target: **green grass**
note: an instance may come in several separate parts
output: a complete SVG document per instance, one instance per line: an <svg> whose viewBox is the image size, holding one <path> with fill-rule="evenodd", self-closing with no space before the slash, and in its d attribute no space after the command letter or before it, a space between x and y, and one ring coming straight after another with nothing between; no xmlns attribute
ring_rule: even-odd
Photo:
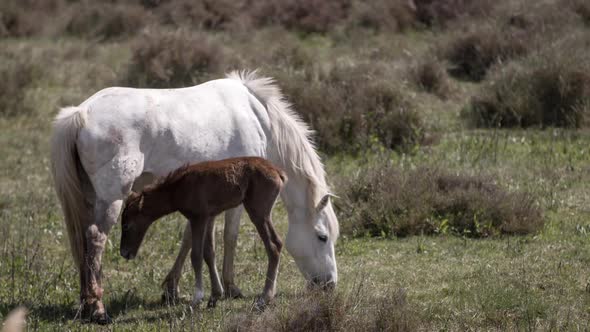
<svg viewBox="0 0 590 332"><path fill-rule="evenodd" d="M455 27L449 30L412 30L397 34L373 34L359 31L346 35L313 36L303 40L296 34L270 28L262 29L252 38L223 32L213 33L236 58L232 65L253 67L282 62L272 58L280 44L270 42L282 37L311 54L310 68L284 68L287 79L303 70L311 76L340 64L372 63L388 68L387 72L424 116L425 128L434 143L394 152L376 145L353 156L339 153L325 157L329 178L337 195L344 180L354 176L362 166L386 159L402 171L430 167L458 174L487 175L509 191L529 191L544 214L545 224L540 233L523 236L497 236L480 240L451 235L380 238L341 236L336 247L340 280L335 295L350 303L370 306L340 311L343 321L351 321L369 311L379 311L377 300L401 290L407 295L405 307L413 330L590 330L590 131L567 129L467 129L459 114L482 84L451 80L451 95L444 100L415 88L405 75L411 65L436 53L436 48L452 40L460 29ZM244 218L240 232L236 265L236 282L246 295L246 299L220 301L216 309L190 308L194 277L189 261L185 266L181 284L182 304L171 307L160 304L161 283L173 263L180 244L184 222L178 214L164 219L151 228L136 260L126 261L118 255L119 224L112 229L103 261L105 302L114 324L104 327L74 321L78 299L78 276L69 253L63 218L52 187L49 171L50 121L60 106L78 104L100 88L122 84L131 56L132 39L99 43L68 37L0 39L0 62L10 57L5 54L27 55L42 68L41 76L24 92L24 101L31 113L0 118L0 322L18 304L29 308L28 327L32 331L95 330L139 331L174 330L221 330L245 314L265 320L271 315L290 319L292 309L309 302L304 280L286 249L281 260L276 302L262 315L253 311L254 297L262 290L267 258L253 226ZM287 229L286 213L280 203L274 211L274 221L283 239ZM223 258L222 222L217 220L217 266ZM352 222L341 218L340 224Z"/></svg>
<svg viewBox="0 0 590 332"><path fill-rule="evenodd" d="M390 289L406 289L408 306L417 312L418 327L430 330L485 329L590 329L590 294L587 289L590 282L590 214L588 207L590 175L587 162L590 149L589 132L539 131L462 132L445 135L437 146L421 149L414 155L391 154L391 159L403 169L432 164L459 170L492 174L502 183L535 192L546 213L546 226L539 234L522 237L499 237L481 240L468 239L457 236L417 237L385 239L368 238L352 239L342 237L337 245L340 280L338 293L349 290L362 281L367 296L377 296ZM50 183L47 152L48 124L40 125L32 123L14 126L4 122L0 129L1 162L0 190L0 312L3 317L15 305L23 304L30 309L28 324L32 330L93 329L98 327L73 321L78 294L77 275L70 258L58 205ZM193 272L187 262L181 285L181 294L187 301L173 308L160 305L160 284L172 264L180 242L184 221L177 215L157 223L150 231L137 259L127 262L118 255L119 227L115 227L111 234L104 259L105 301L113 319L112 329L120 330L198 329L218 330L237 314L252 311L253 297L262 289L266 260L264 251L252 225L245 219L241 229L236 267L237 281L247 296L244 300L221 301L216 309L190 309L188 302L193 291ZM282 257L275 307L279 308L299 299L305 290L304 281L290 256L285 252ZM363 158L331 157L327 163L333 179L352 173L360 162L371 162L371 154ZM287 223L284 209L279 205L274 212L274 219L281 233L285 234ZM217 222L218 262L222 256L222 222Z"/></svg>

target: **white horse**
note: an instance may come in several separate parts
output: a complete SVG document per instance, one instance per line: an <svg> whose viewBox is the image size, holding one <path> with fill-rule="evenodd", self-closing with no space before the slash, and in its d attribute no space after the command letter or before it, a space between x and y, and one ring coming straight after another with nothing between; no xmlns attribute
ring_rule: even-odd
<svg viewBox="0 0 590 332"><path fill-rule="evenodd" d="M116 222L124 199L131 190L151 182L155 177L164 175L186 163L242 156L259 156L270 160L284 169L290 179L281 195L287 210L289 223L286 246L303 275L309 282L319 284L336 284L337 270L334 247L338 234L338 222L330 202L323 166L310 138L310 130L292 110L271 78L261 78L252 73L233 72L225 79L213 80L194 87L178 89L138 89L114 87L101 90L78 106L61 109L55 120L51 149L52 169L56 190L62 206L72 252L80 273L82 303L92 315L92 319L100 323L108 322L108 316L102 302L101 259L109 231ZM242 206L225 213L223 280L226 296L239 296L241 291L234 285L233 265ZM187 228L178 258L164 282L166 293L175 297L182 267L190 247L190 228ZM195 294L203 294L202 289L197 289Z"/></svg>

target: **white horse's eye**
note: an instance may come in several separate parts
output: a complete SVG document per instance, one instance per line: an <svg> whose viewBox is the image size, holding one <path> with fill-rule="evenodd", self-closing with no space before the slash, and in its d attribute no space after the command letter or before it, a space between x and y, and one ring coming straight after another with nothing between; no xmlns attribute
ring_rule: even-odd
<svg viewBox="0 0 590 332"><path fill-rule="evenodd" d="M327 242L328 238L328 236L324 234L318 234L318 239L322 242Z"/></svg>

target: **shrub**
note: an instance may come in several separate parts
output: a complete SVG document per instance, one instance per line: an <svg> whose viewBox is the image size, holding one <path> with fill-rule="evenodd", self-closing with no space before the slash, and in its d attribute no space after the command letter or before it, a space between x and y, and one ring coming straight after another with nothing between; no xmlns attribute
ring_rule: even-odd
<svg viewBox="0 0 590 332"><path fill-rule="evenodd" d="M430 58L417 64L411 70L410 75L415 84L424 91L435 94L442 98L448 97L451 91L449 79L443 66L440 62L433 58Z"/></svg>
<svg viewBox="0 0 590 332"><path fill-rule="evenodd" d="M133 50L133 55L127 74L126 83L134 86L151 87L179 87L196 84L211 75L220 75L224 58L223 50L215 41L200 33L195 34L183 31L176 32L152 33L142 35L137 42Z"/></svg>
<svg viewBox="0 0 590 332"><path fill-rule="evenodd" d="M484 237L500 234L521 234L534 233L542 228L543 222L540 210L536 207L532 198L527 193L507 192L487 178L482 177L450 174L436 169L424 168L411 171L401 171L388 164L380 163L373 166L360 169L358 175L343 183L339 191L343 197L338 205L342 220L349 220L342 224L342 232L355 236L404 236L420 234L433 234L450 232L473 237Z"/></svg>
<svg viewBox="0 0 590 332"><path fill-rule="evenodd" d="M183 0L178 0L174 1L169 1L162 4L156 3L153 7L157 7L156 12L164 24L169 24L178 27L189 27L199 29L227 29L237 19L239 15L245 15L243 5L243 1L221 0L205 0L201 1Z"/></svg>
<svg viewBox="0 0 590 332"><path fill-rule="evenodd" d="M124 36L129 36L134 34L140 30L144 25L147 19L147 14L142 7L136 4L131 4L119 3L115 4L82 2L71 7L71 17L66 27L66 32L73 35L98 38L104 40Z"/></svg>
<svg viewBox="0 0 590 332"><path fill-rule="evenodd" d="M9 117L31 113L33 110L26 102L26 90L33 85L40 75L40 68L33 61L26 57L18 56L10 56L6 58L3 57L0 68L0 77L3 77L0 81L0 117Z"/></svg>
<svg viewBox="0 0 590 332"><path fill-rule="evenodd" d="M410 101L402 91L396 80L377 73L379 68L368 65L339 65L318 75L289 73L285 79L285 73L279 73L277 77L287 96L297 110L316 132L318 146L328 152L341 151L355 152L369 147L375 140L391 149L404 149L420 142L423 134L423 124L421 116Z"/></svg>
<svg viewBox="0 0 590 332"><path fill-rule="evenodd" d="M38 11L14 0L8 0L0 2L0 37L21 37L30 36L38 33L42 30L44 18Z"/></svg>
<svg viewBox="0 0 590 332"><path fill-rule="evenodd" d="M590 25L590 5L588 2L579 0L580 1L575 2L574 5L574 11L581 17L583 21L586 25Z"/></svg>
<svg viewBox="0 0 590 332"><path fill-rule="evenodd" d="M357 26L374 30L378 32L395 31L402 31L414 26L416 21L415 16L415 8L410 1L358 1L354 2L351 15L353 16L352 21L353 26L348 28L353 28Z"/></svg>
<svg viewBox="0 0 590 332"><path fill-rule="evenodd" d="M490 12L492 7L493 2L486 0L413 0L416 12L417 19L428 26L445 26L451 21L464 16L481 16Z"/></svg>
<svg viewBox="0 0 590 332"><path fill-rule="evenodd" d="M463 112L463 116L473 125L477 127L527 127L534 126L583 127L587 125L590 118L590 66L584 66L582 61L578 62L555 56L550 56L546 59L533 61L533 65L526 67L509 68L501 72L498 78L483 88L479 95L473 97L469 106Z"/></svg>
<svg viewBox="0 0 590 332"><path fill-rule="evenodd" d="M351 0L284 0L282 1L265 1L257 2L251 9L250 14L255 24L259 26L273 25L277 24L291 30L299 31L305 33L324 33L341 23L348 17L351 4Z"/></svg>
<svg viewBox="0 0 590 332"><path fill-rule="evenodd" d="M363 289L361 284L353 293L346 294L340 293L332 294L324 292L311 292L300 296L289 303L287 309L280 306L271 307L262 313L238 314L231 318L226 327L226 331L345 331L409 331L416 330L417 318L406 302L405 292L401 290L385 292L384 296L376 296Z"/></svg>
<svg viewBox="0 0 590 332"><path fill-rule="evenodd" d="M529 50L523 39L515 33L508 30L501 32L494 29L481 29L474 32L461 36L453 42L450 45L444 52L444 56L451 64L450 74L456 77L469 80L478 81L482 80L485 76L489 68L495 63L519 56L524 54Z"/></svg>

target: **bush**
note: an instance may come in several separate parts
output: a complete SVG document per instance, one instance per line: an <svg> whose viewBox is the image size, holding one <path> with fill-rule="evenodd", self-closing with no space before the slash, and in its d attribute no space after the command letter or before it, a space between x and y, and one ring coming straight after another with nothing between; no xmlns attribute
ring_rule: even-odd
<svg viewBox="0 0 590 332"><path fill-rule="evenodd" d="M355 236L404 236L420 234L430 235L449 232L472 237L485 237L501 234L525 234L537 232L543 227L543 221L540 210L536 207L532 198L527 193L507 192L487 178L475 176L455 175L434 169L424 168L411 171L400 171L385 163L379 163L373 166L360 169L358 175L342 184L339 191L343 197L338 205L341 220L349 220L341 226L343 233Z"/></svg>
<svg viewBox="0 0 590 332"><path fill-rule="evenodd" d="M379 68L368 65L339 65L315 77L314 75L290 74L287 78L281 79L281 73L277 76L288 98L316 132L318 146L328 152L343 151L355 152L366 148L376 141L391 149L404 149L420 142L423 136L423 124L421 116L403 92L395 79L378 74Z"/></svg>
<svg viewBox="0 0 590 332"><path fill-rule="evenodd" d="M470 105L463 112L463 116L473 125L477 127L509 127L552 126L577 128L587 126L590 118L590 66L584 66L582 61L578 62L571 59L550 56L546 59L538 60L530 67L518 68L509 68L501 72L499 77L484 88L480 94L472 98Z"/></svg>
<svg viewBox="0 0 590 332"><path fill-rule="evenodd" d="M19 2L15 0L5 0L0 3L0 37L24 37L33 35L39 33L43 28L45 17L37 8L30 6L27 1Z"/></svg>
<svg viewBox="0 0 590 332"><path fill-rule="evenodd" d="M0 77L3 77L0 81L0 117L9 117L31 113L33 110L26 102L26 94L27 88L31 87L40 76L40 68L31 60L26 57L18 56L10 56L7 58L2 58L0 69Z"/></svg>
<svg viewBox="0 0 590 332"><path fill-rule="evenodd" d="M586 25L590 25L590 5L588 2L579 0L580 1L575 2L574 5L574 11L581 17L583 21Z"/></svg>
<svg viewBox="0 0 590 332"><path fill-rule="evenodd" d="M353 17L352 22L353 26L348 27L352 29L358 26L380 32L395 31L403 31L414 26L416 22L415 13L415 8L411 5L411 1L391 1L386 0L382 1L355 1L351 14Z"/></svg>
<svg viewBox="0 0 590 332"><path fill-rule="evenodd" d="M434 58L430 58L415 65L411 70L410 75L415 84L424 91L434 94L442 98L445 98L449 96L451 91L449 79L445 70L442 64Z"/></svg>
<svg viewBox="0 0 590 332"><path fill-rule="evenodd" d="M445 26L451 21L464 16L482 16L490 12L492 7L493 2L486 0L414 0L413 2L415 7L417 19L428 26Z"/></svg>
<svg viewBox="0 0 590 332"><path fill-rule="evenodd" d="M178 87L194 85L211 76L220 75L224 59L224 53L221 47L215 41L200 33L195 34L182 31L166 33L151 33L142 35L136 43L126 79L126 83L134 86L160 88L165 87Z"/></svg>
<svg viewBox="0 0 590 332"><path fill-rule="evenodd" d="M240 15L245 15L244 1L220 0L205 0L201 1L183 0L177 0L155 5L159 7L155 11L164 24L169 24L178 27L187 27L199 29L209 29L214 30L221 29L225 29L231 26Z"/></svg>
<svg viewBox="0 0 590 332"><path fill-rule="evenodd" d="M343 23L349 15L351 4L351 0L284 0L280 1L265 1L257 2L251 9L250 14L255 24L259 26L280 25L290 30L294 30L306 33L323 33L327 32L337 25Z"/></svg>
<svg viewBox="0 0 590 332"><path fill-rule="evenodd" d="M495 63L519 56L524 54L529 50L523 39L515 33L508 30L500 32L495 29L481 29L476 31L462 36L455 40L444 52L444 56L451 64L450 74L459 78L475 81L481 81L485 76L489 68Z"/></svg>
<svg viewBox="0 0 590 332"><path fill-rule="evenodd" d="M69 34L88 37L98 38L104 40L124 36L128 36L136 34L145 24L147 20L147 12L140 6L136 4L132 4L116 3L118 4L82 2L71 7L71 17L65 29Z"/></svg>
<svg viewBox="0 0 590 332"><path fill-rule="evenodd" d="M387 292L382 296L376 296L368 293L361 285L350 294L318 292L312 292L303 295L288 304L287 309L280 306L271 307L262 313L238 314L231 318L226 327L226 331L366 331L411 331L417 329L417 319L407 304L405 292L401 290Z"/></svg>

